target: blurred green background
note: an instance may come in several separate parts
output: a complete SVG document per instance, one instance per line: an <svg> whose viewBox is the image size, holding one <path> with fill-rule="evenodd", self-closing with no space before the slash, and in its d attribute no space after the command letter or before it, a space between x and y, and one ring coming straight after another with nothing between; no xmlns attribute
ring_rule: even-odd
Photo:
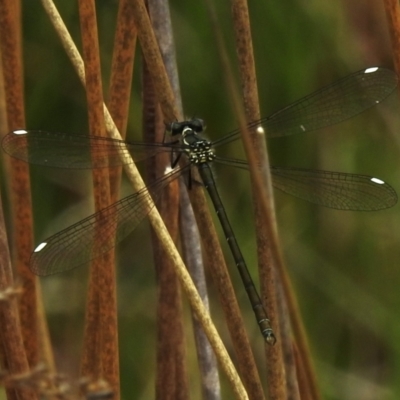
<svg viewBox="0 0 400 400"><path fill-rule="evenodd" d="M321 390L325 399L400 399L400 289L400 247L400 213L398 207L378 212L344 212L322 208L277 192L276 203L281 238L287 265L294 283L310 340ZM324 85L357 70L376 65L392 68L392 58L383 5L378 1L355 0L351 2L285 1L278 2L249 1L262 115L267 115ZM400 194L398 100L395 93L382 104L347 122L317 132L267 141L273 165L303 167L374 175L390 183ZM82 133L88 130L85 93L48 19L39 2L23 2L23 34L27 128ZM119 307L122 389L123 398L148 399L154 394L156 288L148 225L145 221L119 248ZM218 138L238 126L224 85L223 75L204 3L171 0L171 9L184 110L187 116L198 116L206 120L210 139ZM36 237L37 242L93 212L90 172L31 167ZM81 268L65 275L42 279L52 338L60 370L76 375L81 343L87 268ZM244 172L222 167L216 172L223 199L246 260L256 274L255 243L248 175ZM117 1L96 1L105 92L107 92L117 9ZM229 253L226 255L262 375L264 371L263 344ZM140 55L138 50L127 139L141 140ZM236 66L236 60L229 2L217 2L220 23L230 54L232 65ZM76 2L59 2L60 12L80 48L78 12ZM188 352L194 398L199 398L196 359L188 316L187 320ZM229 348L230 343L218 303L213 302L212 312ZM231 157L241 157L243 153L239 142L229 146ZM132 193L125 181L121 195Z"/></svg>

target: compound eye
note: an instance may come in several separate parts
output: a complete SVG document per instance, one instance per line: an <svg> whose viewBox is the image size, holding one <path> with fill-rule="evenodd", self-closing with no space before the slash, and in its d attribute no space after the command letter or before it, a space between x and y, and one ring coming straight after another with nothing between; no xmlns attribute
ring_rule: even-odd
<svg viewBox="0 0 400 400"><path fill-rule="evenodd" d="M183 126L181 122L176 121L169 124L166 124L166 128L167 132L173 135L181 134L182 132Z"/></svg>
<svg viewBox="0 0 400 400"><path fill-rule="evenodd" d="M202 119L196 118L190 122L190 125L191 129L198 133L203 131L204 127L204 122Z"/></svg>

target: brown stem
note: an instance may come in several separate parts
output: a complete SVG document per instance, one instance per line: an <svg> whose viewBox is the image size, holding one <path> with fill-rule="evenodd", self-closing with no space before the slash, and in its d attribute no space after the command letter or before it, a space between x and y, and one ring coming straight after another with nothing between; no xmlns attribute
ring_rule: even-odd
<svg viewBox="0 0 400 400"><path fill-rule="evenodd" d="M180 197L181 201L180 210L180 225L183 256L186 264L198 291L206 308L209 309L209 301L205 274L201 246L201 238L190 202L186 188L181 183L180 190ZM193 314L193 326L195 337L197 354L201 376L202 392L204 400L220 400L222 397L216 358L202 327L197 318Z"/></svg>
<svg viewBox="0 0 400 400"><path fill-rule="evenodd" d="M286 399L286 390L282 349L282 343L279 332L279 319L277 308L277 302L275 278L275 269L277 261L273 256L271 249L271 241L277 247L279 246L273 197L268 155L263 139L253 132L245 130L243 134L243 139L248 158L252 160L250 164L253 187L253 194L255 209L257 245L262 297L264 305L278 341L274 346L266 346L265 350L267 358L268 385L269 397L275 399ZM236 46L239 62L242 85L244 106L247 122L257 121L260 117L259 103L250 24L246 0L232 0L232 9L236 39ZM260 192L252 177L258 166L263 166L262 184L265 193ZM267 207L264 214L260 200L261 195L265 195L264 200ZM279 318L287 318L285 314ZM269 232L265 227L270 226Z"/></svg>
<svg viewBox="0 0 400 400"><path fill-rule="evenodd" d="M134 23L131 0L120 0L117 21L117 26L114 41L114 48L111 69L111 73L108 106L111 115L122 137L125 138L128 118L130 96L135 52L137 38L136 29ZM121 168L109 168L111 191L111 202L117 201L119 192L121 173Z"/></svg>
<svg viewBox="0 0 400 400"><path fill-rule="evenodd" d="M2 204L0 201L0 293L2 298L0 302L0 324L1 328L0 335L0 341L2 357L2 370L6 369L10 375L14 375L28 373L29 369L27 355L24 346L22 331L18 311L17 296L12 295L13 287L13 281L8 242L3 213ZM36 399L35 395L31 390L25 389L15 389L9 388L6 395L11 399L16 398L26 400ZM9 297L6 292L10 293Z"/></svg>
<svg viewBox="0 0 400 400"><path fill-rule="evenodd" d="M393 59L397 75L400 76L400 8L399 4L397 0L383 0L384 5L386 13L386 17L389 31L390 32L392 47L393 55ZM400 86L398 86L398 90L400 91Z"/></svg>
<svg viewBox="0 0 400 400"><path fill-rule="evenodd" d="M157 43L155 35L146 9L143 0L132 1L134 12L134 16L136 25L138 30L138 34L144 56L148 67L151 72L153 83L164 117L166 121L172 121L182 118L176 106L173 92L168 79Z"/></svg>
<svg viewBox="0 0 400 400"><path fill-rule="evenodd" d="M114 252L110 251L93 261L91 266L87 310L87 319L89 323L85 326L85 331L82 367L82 376L97 379L105 379L113 389L113 399L119 399L119 368L116 299L115 264ZM91 134L97 136L106 136L105 131L99 51L95 6L93 0L79 0L79 12L81 25L83 52L85 64L86 89L89 117L89 125ZM110 204L109 174L107 169L93 169L94 196L96 210L101 210ZM98 220L98 234L101 235L102 221ZM94 158L93 163L97 163ZM94 336L98 340L93 340Z"/></svg>
<svg viewBox="0 0 400 400"><path fill-rule="evenodd" d="M157 399L166 399L170 398L183 399L188 397L188 379L185 367L185 349L182 314L182 309L179 283L170 262L165 253L155 233L152 230L152 239L158 288L157 319L157 358L156 395ZM143 78L143 123L144 141L149 142L162 142L165 129L160 110L157 104L153 86L148 71L144 67ZM161 198L158 202L158 209L172 238L176 243L178 236L178 207L179 201L177 181L173 181L161 194ZM146 161L146 166L149 185L162 176L170 160L170 155L166 153L159 156L150 158Z"/></svg>
<svg viewBox="0 0 400 400"><path fill-rule="evenodd" d="M202 299L208 306L208 301L203 260L200 243L201 243L193 212L184 182L180 179L180 198L179 205L180 209L179 216L181 235L181 240L185 262ZM164 0L154 0L148 1L149 11L162 57L180 114L183 115L175 50L168 2ZM197 355L201 377L203 395L204 399L217 399L221 397L218 372L215 356L201 326L194 316L193 321L193 327L195 335ZM176 215L178 208L170 207L169 215ZM170 154L164 166L164 169L170 162ZM183 382L187 381L186 376L182 376ZM164 138L160 134L159 141ZM181 379L177 373L177 380ZM171 287L165 290L172 291ZM167 280L165 284L169 286Z"/></svg>
<svg viewBox="0 0 400 400"><path fill-rule="evenodd" d="M11 185L10 191L11 195L11 216L14 229L13 241L15 248L15 266L23 286L23 293L19 302L22 333L30 366L37 364L38 359L37 315L36 306L36 288L37 282L36 278L29 269L29 262L31 251L33 247L33 223L29 172L29 166L25 163L11 159L9 172ZM7 111L8 129L20 128L25 126L23 89L20 37L17 26L20 17L15 2L11 0L0 0L0 29L2 62Z"/></svg>

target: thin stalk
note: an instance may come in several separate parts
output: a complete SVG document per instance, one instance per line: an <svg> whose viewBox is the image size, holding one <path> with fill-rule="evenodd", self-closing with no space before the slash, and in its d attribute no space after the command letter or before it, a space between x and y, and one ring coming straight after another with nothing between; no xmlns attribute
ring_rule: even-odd
<svg viewBox="0 0 400 400"><path fill-rule="evenodd" d="M135 22L137 26L140 43L148 68L151 73L156 94L162 110L164 117L167 121L181 120L182 116L177 107L173 92L161 57L155 34L152 28L150 19L145 6L143 0L133 1Z"/></svg>
<svg viewBox="0 0 400 400"><path fill-rule="evenodd" d="M205 305L208 310L208 300L207 287L205 278L203 258L200 244L201 240L196 226L196 222L184 182L182 179L178 181L180 186L179 219L184 259L193 280ZM150 15L160 49L161 54L180 114L183 115L183 109L182 105L173 34L168 2L163 0L153 0L148 2ZM202 328L195 317L193 319L193 327L195 335L196 347L201 377L202 391L204 399L218 399L221 395L220 391L219 378L216 360L209 342L206 337ZM166 163L165 167L170 163L170 159ZM179 211L177 206L175 212Z"/></svg>
<svg viewBox="0 0 400 400"><path fill-rule="evenodd" d="M3 211L2 203L0 200L0 299L0 326L2 327L0 335L0 349L1 369L8 372L11 375L29 373L29 367L27 355L24 346L24 341L19 316L18 305L16 300L19 295L16 290L11 264L9 246ZM2 64L0 60L0 115L2 131L6 132L7 128L6 119L7 119L4 82ZM35 399L36 397L31 391L8 387L6 389L7 399L12 400L19 398L28 399Z"/></svg>
<svg viewBox="0 0 400 400"><path fill-rule="evenodd" d="M123 138L125 138L128 118L129 105L136 41L137 36L134 24L131 5L129 0L122 0L119 4L116 33L115 34L113 55L111 69L111 73L109 95L109 107L110 113L117 127ZM109 168L110 194L110 203L118 201L122 167ZM112 373L115 375L115 382L114 386L119 386L119 364L117 355ZM116 351L118 348L118 338L116 334L114 343Z"/></svg>
<svg viewBox="0 0 400 400"><path fill-rule="evenodd" d="M392 45L393 59L396 73L400 77L400 6L398 0L383 0L384 8L385 6L386 17ZM398 87L398 91L400 91L400 84Z"/></svg>
<svg viewBox="0 0 400 400"><path fill-rule="evenodd" d="M186 264L198 291L206 308L209 309L209 301L202 254L201 249L201 239L185 185L180 184L180 197L181 201L180 212L180 230L182 234L182 248L183 254ZM194 314L193 316L193 326L195 337L198 360L201 377L202 392L204 400L221 400L221 390L216 359L209 342L204 331Z"/></svg>
<svg viewBox="0 0 400 400"><path fill-rule="evenodd" d="M33 247L33 222L29 170L29 165L14 159L10 163L9 173L11 185L10 189L11 197L11 215L12 225L14 229L13 236L15 267L23 287L23 292L19 304L19 311L25 348L30 365L35 365L38 360L37 318L36 301L37 279L29 269L30 252ZM20 16L17 5L13 0L0 0L0 25L1 51L5 93L7 109L7 121L9 129L21 128L25 126L22 68L20 36L18 32Z"/></svg>
<svg viewBox="0 0 400 400"><path fill-rule="evenodd" d="M269 315L272 321L277 321L276 307L273 303L275 302L274 275L267 271L266 267L271 267L272 263L276 267L283 286L289 310L292 325L306 370L307 381L314 399L320 399L315 376L311 363L311 356L307 338L296 298L284 263L281 249L279 243L273 205L272 191L266 189L271 187L268 172L264 173L263 177L260 176L259 165L263 166L264 171L268 171L269 164L266 157L266 151L260 152L260 138L250 139L249 135L243 134L243 141L259 206L257 210L261 215L257 220L257 224L261 229L256 236L263 239L258 241L260 247L259 254L265 263L260 270L263 292L267 287L269 295L266 302ZM286 398L282 375L283 367L281 350L268 349L270 364L276 366L276 371L269 370L269 389L282 399ZM242 132L246 132L246 120L243 115L236 91L232 90L234 86L234 82L226 53L222 51L223 62L228 85L231 90L231 94ZM238 37L237 43L240 47L238 54L246 53L246 46L242 47L245 42L241 37L250 37L249 24L245 23L237 27ZM242 4L234 12L245 13L239 19L247 19L247 7ZM244 77L243 82L246 86L255 81L255 77ZM247 107L254 94L247 96L245 103ZM279 324L275 323L273 327L277 330L277 335L279 339ZM241 59L239 63L243 65L248 65L246 60ZM246 92L252 94L251 90Z"/></svg>
<svg viewBox="0 0 400 400"><path fill-rule="evenodd" d="M187 372L185 366L185 345L183 327L182 302L180 293L179 282L170 261L166 256L162 246L156 234L152 230L152 238L154 261L156 271L158 291L157 316L157 350L156 399L183 399L187 398L189 389ZM143 77L143 126L144 138L146 142L159 142L163 140L165 128L162 119L161 113L156 100L152 81L146 68L144 68ZM158 209L172 238L176 242L178 238L178 215L179 207L178 182L174 181L164 190L158 205ZM168 153L155 157L149 158L146 163L148 177L147 182L150 184L163 175L170 160Z"/></svg>
<svg viewBox="0 0 400 400"><path fill-rule="evenodd" d="M137 35L133 17L131 2L130 0L120 0L117 19L117 26L115 34L113 55L111 69L111 74L108 99L108 107L111 115L122 137L125 138L127 126L129 107L135 51L137 39ZM122 168L109 168L110 182L111 203L117 201L118 199Z"/></svg>
<svg viewBox="0 0 400 400"><path fill-rule="evenodd" d="M308 378L305 372L305 366L302 359L300 354L296 345L296 343L294 343L293 347L293 351L295 358L295 362L296 366L297 376L299 391L301 394L301 399L307 400L311 400L314 398L312 393L310 391L310 386L308 383Z"/></svg>
<svg viewBox="0 0 400 400"><path fill-rule="evenodd" d="M287 400L305 400L300 395L298 377L298 373L294 351L295 344L293 342L291 327L289 318L279 318L280 328L280 336L282 343L283 358L285 365L286 388ZM288 315L288 312L283 290L282 285L278 281L277 294L278 315Z"/></svg>
<svg viewBox="0 0 400 400"><path fill-rule="evenodd" d="M243 133L247 158L252 160L254 170L263 167L262 184L265 189L262 194L254 183L253 175L254 171L250 174L252 182L255 214L257 246L262 298L278 340L275 346L266 346L268 389L270 398L286 400L286 390L283 358L282 351L282 341L280 340L279 319L288 317L284 315L278 315L275 275L276 262L271 251L271 241L279 245L272 188L268 154L263 137L246 130ZM248 8L246 0L231 0L236 44L236 48L238 57L242 84L243 100L247 123L258 120L260 115L258 92ZM261 209L260 198L263 194L267 208L264 215ZM266 225L271 226L274 237L265 229ZM232 81L229 85L233 88ZM291 351L290 347L286 352ZM267 221L263 217L267 216Z"/></svg>
<svg viewBox="0 0 400 400"><path fill-rule="evenodd" d="M84 345L81 370L82 376L96 379L105 379L113 389L113 399L117 400L119 396L119 368L116 299L115 262L114 251L112 250L92 262L90 273L87 313L87 323L85 327ZM106 136L105 131L99 51L95 6L93 0L80 0L79 5L83 50L85 65L86 89L89 117L89 125L92 136ZM109 173L107 169L93 169L93 176L95 207L97 211L107 207L110 203ZM102 221L98 221L100 235ZM92 339L97 336L97 340Z"/></svg>
<svg viewBox="0 0 400 400"><path fill-rule="evenodd" d="M220 302L224 312L227 325L234 348L239 370L250 399L263 399L264 395L261 383L246 331L242 316L230 277L219 242L217 232L216 232L202 188L195 186L188 192L194 209L197 223L204 247L207 249L206 256L208 262L210 274L218 292Z"/></svg>
<svg viewBox="0 0 400 400"><path fill-rule="evenodd" d="M1 331L0 338L3 358L2 361L2 368L7 369L10 375L24 374L29 372L29 365L23 339L22 330L18 313L17 295L13 295L13 289L14 285L13 281L9 250L2 206L0 201L0 292L2 299L0 302L0 321ZM24 400L32 400L37 398L34 392L28 389L14 388L7 388L7 394L10 399L16 398ZM6 296L7 291L11 294Z"/></svg>

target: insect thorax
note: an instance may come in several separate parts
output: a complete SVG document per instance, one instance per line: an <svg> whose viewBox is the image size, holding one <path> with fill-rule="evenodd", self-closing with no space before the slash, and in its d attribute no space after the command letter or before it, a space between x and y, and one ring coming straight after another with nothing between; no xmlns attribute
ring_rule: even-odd
<svg viewBox="0 0 400 400"><path fill-rule="evenodd" d="M189 161L194 164L199 164L203 163L212 162L216 157L211 147L211 142L203 139L199 139L196 143L191 144L190 148L188 150Z"/></svg>
<svg viewBox="0 0 400 400"><path fill-rule="evenodd" d="M211 142L207 140L200 137L197 132L192 129L188 127L185 127L182 132L182 143L187 146L186 150L190 163L194 164L198 164L210 162L215 159L215 155L212 149Z"/></svg>

